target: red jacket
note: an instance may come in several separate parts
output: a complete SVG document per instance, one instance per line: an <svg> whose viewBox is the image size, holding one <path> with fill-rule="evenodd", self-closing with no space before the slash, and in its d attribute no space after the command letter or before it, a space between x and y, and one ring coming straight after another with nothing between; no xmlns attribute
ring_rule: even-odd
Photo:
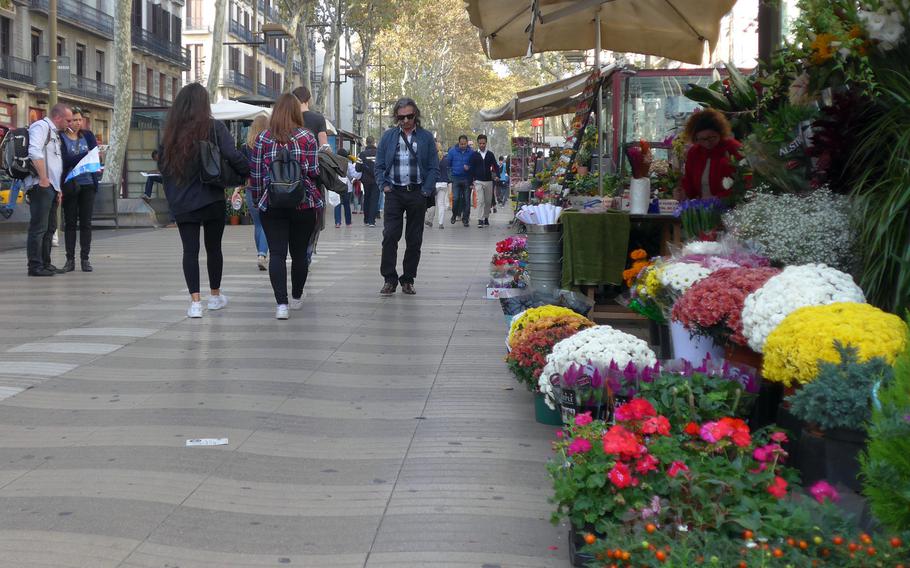
<svg viewBox="0 0 910 568"><path fill-rule="evenodd" d="M682 186L688 199L696 199L701 198L701 191L703 172L709 158L711 160L709 176L709 186L713 197L728 197L732 191L723 187L723 178L735 176L735 167L730 163L729 156L731 155L738 160L742 158L739 152L741 145L737 140L730 138L721 141L712 150L708 150L698 144L693 145L687 152L684 175L682 179Z"/></svg>

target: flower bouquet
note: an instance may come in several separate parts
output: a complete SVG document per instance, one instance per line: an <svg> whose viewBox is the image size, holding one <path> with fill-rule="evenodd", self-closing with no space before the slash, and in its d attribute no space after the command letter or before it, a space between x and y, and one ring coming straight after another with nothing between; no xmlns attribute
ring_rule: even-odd
<svg viewBox="0 0 910 568"><path fill-rule="evenodd" d="M508 337L508 345L513 348L517 345L514 340L526 326L542 318L562 316L578 318L585 321L591 321L568 308L552 305L545 305L525 310L517 315L512 320Z"/></svg>
<svg viewBox="0 0 910 568"><path fill-rule="evenodd" d="M653 159L653 155L649 141L644 140L640 140L638 145L632 145L627 148L626 153L630 163L632 171L632 177L636 179L645 178L649 177L650 170Z"/></svg>
<svg viewBox="0 0 910 568"><path fill-rule="evenodd" d="M637 249L632 251L629 255L631 262L630 268L624 270L622 276L627 286L631 287L640 272L652 264L648 259L647 251L643 249Z"/></svg>
<svg viewBox="0 0 910 568"><path fill-rule="evenodd" d="M804 306L816 306L842 302L851 302L864 303L865 299L862 290L857 286L849 275L822 264L808 264L799 266L788 266L779 274L772 277L756 291L748 295L743 303L742 320L743 334L750 348L757 352L762 353L769 335L790 313Z"/></svg>
<svg viewBox="0 0 910 568"><path fill-rule="evenodd" d="M742 327L742 315L743 305L747 296L761 287L772 277L780 273L779 269L769 267L753 268L740 267L719 269L691 287L672 307L672 319L681 323L691 332L699 335L713 338L715 342L722 345L730 342L743 346L747 343Z"/></svg>
<svg viewBox="0 0 910 568"><path fill-rule="evenodd" d="M727 208L719 198L711 198L709 199L692 199L683 201L674 212L674 216L680 219L684 238L689 239L705 239L710 240L716 235L717 231L722 225L722 215Z"/></svg>
<svg viewBox="0 0 910 568"><path fill-rule="evenodd" d="M763 373L768 380L782 383L786 386L811 382L818 376L819 362L837 363L841 358L834 341L858 350L858 361L865 361L880 356L891 364L906 347L907 337L907 326L898 316L884 312L870 305L862 303L846 302L804 307L792 312L770 333L764 346L765 354Z"/></svg>

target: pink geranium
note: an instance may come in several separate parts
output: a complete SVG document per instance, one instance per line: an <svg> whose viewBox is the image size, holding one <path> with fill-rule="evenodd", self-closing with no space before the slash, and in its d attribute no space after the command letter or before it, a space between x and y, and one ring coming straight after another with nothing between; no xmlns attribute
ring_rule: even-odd
<svg viewBox="0 0 910 568"><path fill-rule="evenodd" d="M826 499L836 503L840 500L840 496L836 489L824 480L820 480L811 487L809 489L810 494L820 503L824 503Z"/></svg>
<svg viewBox="0 0 910 568"><path fill-rule="evenodd" d="M710 443L715 444L720 442L725 439L730 439L733 443L739 447L748 447L751 443L751 437L748 427L743 420L735 418L725 417L717 421L709 422L703 425L700 430L700 435L702 439Z"/></svg>
<svg viewBox="0 0 910 568"><path fill-rule="evenodd" d="M583 426L591 423L593 419L592 418L591 412L587 412L576 415L575 420L575 426Z"/></svg>
<svg viewBox="0 0 910 568"><path fill-rule="evenodd" d="M656 434L666 436L670 436L670 424L667 418L663 416L656 416L647 419L642 423L641 432L647 435L652 435Z"/></svg>
<svg viewBox="0 0 910 568"><path fill-rule="evenodd" d="M570 444L567 450L567 455L572 455L582 453L586 453L592 449L592 445L590 441L586 439L582 438L575 438Z"/></svg>
<svg viewBox="0 0 910 568"><path fill-rule="evenodd" d="M719 269L695 284L677 301L672 310L672 319L679 322L692 331L722 339L728 339L734 343L745 346L747 342L743 333L741 316L746 297L761 287L772 277L781 272L779 269L769 267L751 268L738 267Z"/></svg>

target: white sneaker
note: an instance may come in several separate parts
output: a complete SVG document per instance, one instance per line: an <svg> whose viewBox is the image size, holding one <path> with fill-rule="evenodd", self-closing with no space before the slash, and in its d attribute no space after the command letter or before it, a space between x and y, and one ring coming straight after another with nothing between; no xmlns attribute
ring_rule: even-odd
<svg viewBox="0 0 910 568"><path fill-rule="evenodd" d="M187 311L187 317L192 318L201 318L203 314L203 307L201 301L193 301Z"/></svg>
<svg viewBox="0 0 910 568"><path fill-rule="evenodd" d="M268 267L266 256L260 254L257 258L257 265L260 271L265 271L269 268Z"/></svg>
<svg viewBox="0 0 910 568"><path fill-rule="evenodd" d="M302 309L303 305L303 301L306 297L306 292L304 291L300 299L291 298L290 302L289 307L291 310L298 310Z"/></svg>
<svg viewBox="0 0 910 568"><path fill-rule="evenodd" d="M289 309L287 304L278 304L276 311L276 319L283 320L287 320L289 317Z"/></svg>
<svg viewBox="0 0 910 568"><path fill-rule="evenodd" d="M220 295L210 296L207 306L209 310L218 310L223 308L227 306L228 302L228 298L222 294L218 294Z"/></svg>

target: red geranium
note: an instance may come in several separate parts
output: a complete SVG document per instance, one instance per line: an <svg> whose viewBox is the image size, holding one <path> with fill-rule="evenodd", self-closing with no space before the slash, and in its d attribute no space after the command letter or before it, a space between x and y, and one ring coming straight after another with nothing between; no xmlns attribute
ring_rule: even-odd
<svg viewBox="0 0 910 568"><path fill-rule="evenodd" d="M766 488L767 492L775 497L775 498L780 499L784 498L786 496L788 483L781 476L776 476L772 484Z"/></svg>
<svg viewBox="0 0 910 568"><path fill-rule="evenodd" d="M725 417L717 421L707 423L701 426L700 435L702 439L712 444L721 442L728 437L736 445L740 447L748 447L751 443L751 438L749 428L743 420L735 418Z"/></svg>
<svg viewBox="0 0 910 568"><path fill-rule="evenodd" d="M700 428L698 424L694 422L690 422L685 426L684 433L690 436L699 436Z"/></svg>
<svg viewBox="0 0 910 568"><path fill-rule="evenodd" d="M655 416L647 419L642 423L641 432L647 435L652 435L656 434L666 436L670 436L670 424L668 419L663 416Z"/></svg>
<svg viewBox="0 0 910 568"><path fill-rule="evenodd" d="M722 342L728 340L744 346L748 343L743 333L741 316L744 305L745 298L765 284L770 278L780 273L780 269L768 267L753 268L740 267L719 269L695 284L677 301L672 310L672 319L680 322L687 328L697 333L709 335Z"/></svg>
<svg viewBox="0 0 910 568"><path fill-rule="evenodd" d="M619 489L623 489L630 486L634 486L638 484L638 480L632 476L631 472L628 467L623 463L618 463L609 471L608 476L609 480Z"/></svg>
<svg viewBox="0 0 910 568"><path fill-rule="evenodd" d="M622 425L614 425L608 432L603 435L604 452L608 454L620 456L620 459L628 460L640 456L643 452L643 447L635 434L627 430Z"/></svg>
<svg viewBox="0 0 910 568"><path fill-rule="evenodd" d="M618 407L615 412L615 419L619 421L645 420L644 419L656 416L656 412L652 404L647 399L636 398Z"/></svg>
<svg viewBox="0 0 910 568"><path fill-rule="evenodd" d="M689 470L685 463L678 461L673 461L671 465L666 474L670 477L675 477L681 472L688 472Z"/></svg>
<svg viewBox="0 0 910 568"><path fill-rule="evenodd" d="M636 462L635 467L636 472L640 474L645 474L656 469L660 462L657 458L650 454L647 454Z"/></svg>

